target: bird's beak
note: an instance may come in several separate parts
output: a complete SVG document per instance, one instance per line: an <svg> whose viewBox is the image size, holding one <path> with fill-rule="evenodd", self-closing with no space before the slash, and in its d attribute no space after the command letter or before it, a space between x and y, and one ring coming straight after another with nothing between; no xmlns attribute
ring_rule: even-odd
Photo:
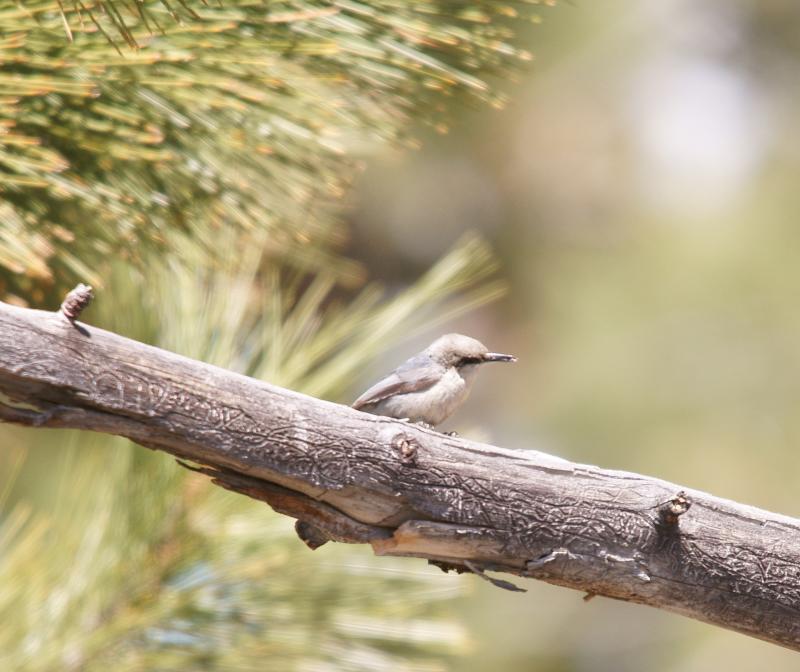
<svg viewBox="0 0 800 672"><path fill-rule="evenodd" d="M484 362L516 362L517 358L511 355L496 353L488 353L484 355Z"/></svg>

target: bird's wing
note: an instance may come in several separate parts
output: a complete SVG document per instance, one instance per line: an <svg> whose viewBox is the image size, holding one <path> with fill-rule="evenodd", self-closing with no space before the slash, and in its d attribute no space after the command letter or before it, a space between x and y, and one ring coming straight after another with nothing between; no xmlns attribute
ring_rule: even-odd
<svg viewBox="0 0 800 672"><path fill-rule="evenodd" d="M442 366L432 362L430 358L424 355L417 355L407 361L390 374L365 391L352 405L354 409L359 409L397 394L404 394L422 391L429 388L439 381L443 373Z"/></svg>

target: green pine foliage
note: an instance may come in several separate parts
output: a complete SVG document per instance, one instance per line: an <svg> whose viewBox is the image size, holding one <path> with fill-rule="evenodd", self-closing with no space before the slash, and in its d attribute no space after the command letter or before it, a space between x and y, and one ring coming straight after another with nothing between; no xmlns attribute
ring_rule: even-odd
<svg viewBox="0 0 800 672"><path fill-rule="evenodd" d="M1 0L0 9L0 263L11 272L4 277L5 291L25 296L50 284L80 280L101 285L104 259L126 257L139 261L144 244L164 246L171 230L193 233L200 226L268 230L276 253L300 268L337 267L342 276L358 282L357 269L328 252L343 236L334 214L337 202L352 179L359 158L377 143L406 139L411 119L444 125L452 97L501 103L486 81L503 76L528 53L514 46L512 29L531 14L535 3L477 0L470 3L330 0L273 2L188 0L174 7L156 0L99 3Z"/></svg>

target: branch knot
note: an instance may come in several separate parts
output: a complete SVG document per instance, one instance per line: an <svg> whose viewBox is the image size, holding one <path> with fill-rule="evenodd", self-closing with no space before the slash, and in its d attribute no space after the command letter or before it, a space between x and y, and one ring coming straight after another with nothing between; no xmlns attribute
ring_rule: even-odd
<svg viewBox="0 0 800 672"><path fill-rule="evenodd" d="M411 466L416 466L417 462L417 457L419 446L418 441L402 432L393 437L391 444L393 449L399 454L400 460L404 465Z"/></svg>
<svg viewBox="0 0 800 672"><path fill-rule="evenodd" d="M680 491L672 498L659 507L659 515L662 523L669 526L674 526L678 524L680 516L686 513L692 505L692 501L687 495L685 491Z"/></svg>

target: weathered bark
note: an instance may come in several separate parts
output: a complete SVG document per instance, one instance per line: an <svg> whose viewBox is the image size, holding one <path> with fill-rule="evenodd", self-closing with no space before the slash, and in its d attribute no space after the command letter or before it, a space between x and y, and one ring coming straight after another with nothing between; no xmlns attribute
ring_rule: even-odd
<svg viewBox="0 0 800 672"><path fill-rule="evenodd" d="M315 399L67 320L63 315L0 305L0 392L7 398L0 405L0 420L44 427L70 427L117 434L196 463L222 486L268 502L277 510L299 519L298 534L312 548L330 540L371 544L376 554L425 557L442 567L472 572L505 588L513 585L485 575L486 569L530 577L596 594L655 606L800 650L800 521L643 476L572 463L539 452L503 450Z"/></svg>

